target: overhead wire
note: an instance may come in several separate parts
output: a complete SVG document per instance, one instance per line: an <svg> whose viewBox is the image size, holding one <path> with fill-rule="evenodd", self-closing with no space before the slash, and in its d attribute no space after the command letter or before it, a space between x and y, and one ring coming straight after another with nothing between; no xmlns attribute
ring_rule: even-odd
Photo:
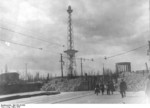
<svg viewBox="0 0 150 108"><path fill-rule="evenodd" d="M27 45L14 42L4 40L0 39L0 41L6 42L18 45L26 47L28 47L36 49L42 50L42 48L39 48Z"/></svg>
<svg viewBox="0 0 150 108"><path fill-rule="evenodd" d="M1 39L0 40L1 41L6 42L18 45L26 47L28 47L40 50L46 51L50 51L51 50L47 50L43 48L39 48L28 45L14 42L9 41ZM10 29L5 28L0 26L0 28L11 32L17 33L24 36L29 37L25 34L18 32L15 31ZM45 42L50 43L50 42L37 38L30 36L30 37L31 38L40 40ZM56 44L56 43L55 42L55 44ZM58 54L58 53L57 52L57 54ZM60 53L59 52L59 54L60 54Z"/></svg>
<svg viewBox="0 0 150 108"><path fill-rule="evenodd" d="M2 22L0 22L1 24L11 24L9 25L15 26L20 28L18 29L22 28L23 30L36 34L37 35L41 34L39 35L44 35L40 33L37 33L27 28L20 25L15 24L5 21L2 21ZM3 22L5 22L3 23L2 23Z"/></svg>
<svg viewBox="0 0 150 108"><path fill-rule="evenodd" d="M34 47L29 45L19 43L8 41L1 39L0 40L0 41L7 42L9 43L18 45L26 47L32 48L44 51L48 52L46 51L50 51L51 50L47 50L43 48ZM55 54L62 54L57 52L58 53L56 53L55 51ZM53 53L54 53L54 52L53 51Z"/></svg>
<svg viewBox="0 0 150 108"><path fill-rule="evenodd" d="M19 32L18 32L14 30L10 29L0 26L1 29L11 32L19 34L22 36L30 38L41 41L51 44L59 45L59 46L63 47L65 46L55 43L51 42L38 38L37 38L33 36L29 35Z"/></svg>
<svg viewBox="0 0 150 108"><path fill-rule="evenodd" d="M39 38L33 37L35 36L30 36L23 33L17 32L13 30L7 28L1 27L0 28L7 30L8 31L9 31L20 34L21 35L26 36L26 37L38 40L49 43L49 44L53 44L57 45L61 47L65 47L66 46L58 43L50 42ZM26 28L16 24L12 24L12 22L11 25L19 26L20 27L30 31L33 33L34 32ZM45 12L39 8L35 7L35 4L34 6L31 2L30 5L31 5L39 10ZM46 47L50 46L51 45L47 45ZM11 23L9 23L5 21L5 22L9 24ZM39 33L42 35L44 34Z"/></svg>
<svg viewBox="0 0 150 108"><path fill-rule="evenodd" d="M123 55L133 51L137 50L141 48L146 47L147 43L146 45L143 45L139 47L133 49L125 52L114 55L107 57L103 58L105 59L112 58L114 57Z"/></svg>
<svg viewBox="0 0 150 108"><path fill-rule="evenodd" d="M46 50L42 48L39 48L28 45L19 43L8 41L1 39L0 40L0 41L7 42L12 44L19 45L25 47L36 49L43 51L47 51L46 52L51 50ZM55 52L55 54L61 55L60 54L62 53ZM54 53L54 52L53 51L53 53Z"/></svg>
<svg viewBox="0 0 150 108"><path fill-rule="evenodd" d="M92 59L82 58L84 57L77 57L79 58L75 57L76 60L81 60L82 59L84 61L94 61L93 57ZM67 58L68 60L68 57L64 55L63 54L63 58Z"/></svg>

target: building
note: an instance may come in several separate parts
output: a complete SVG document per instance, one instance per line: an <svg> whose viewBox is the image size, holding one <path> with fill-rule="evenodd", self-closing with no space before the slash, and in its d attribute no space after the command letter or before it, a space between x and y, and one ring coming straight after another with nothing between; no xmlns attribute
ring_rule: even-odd
<svg viewBox="0 0 150 108"><path fill-rule="evenodd" d="M6 73L0 74L0 84L15 84L19 82L19 74L15 72L10 72L12 73Z"/></svg>
<svg viewBox="0 0 150 108"><path fill-rule="evenodd" d="M131 72L131 63L129 62L118 62L120 63L116 63L116 72L118 73L127 72Z"/></svg>

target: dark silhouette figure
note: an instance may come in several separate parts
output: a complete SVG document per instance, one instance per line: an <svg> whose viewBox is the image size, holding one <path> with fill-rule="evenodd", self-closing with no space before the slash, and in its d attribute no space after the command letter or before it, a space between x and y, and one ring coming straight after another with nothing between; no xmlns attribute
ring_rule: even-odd
<svg viewBox="0 0 150 108"><path fill-rule="evenodd" d="M115 90L114 83L112 82L110 82L110 90L112 95Z"/></svg>
<svg viewBox="0 0 150 108"><path fill-rule="evenodd" d="M101 83L100 85L100 89L102 93L103 96L105 88L104 86L104 83Z"/></svg>
<svg viewBox="0 0 150 108"><path fill-rule="evenodd" d="M110 95L110 82L108 82L106 86L107 86L107 95Z"/></svg>
<svg viewBox="0 0 150 108"><path fill-rule="evenodd" d="M127 88L126 82L122 79L122 80L120 84L120 91L122 98L126 96L126 92Z"/></svg>
<svg viewBox="0 0 150 108"><path fill-rule="evenodd" d="M97 94L100 93L100 88L98 84L96 84L95 90L95 94L99 95Z"/></svg>
<svg viewBox="0 0 150 108"><path fill-rule="evenodd" d="M150 103L150 76L149 74L146 85L145 93L148 99L148 103Z"/></svg>

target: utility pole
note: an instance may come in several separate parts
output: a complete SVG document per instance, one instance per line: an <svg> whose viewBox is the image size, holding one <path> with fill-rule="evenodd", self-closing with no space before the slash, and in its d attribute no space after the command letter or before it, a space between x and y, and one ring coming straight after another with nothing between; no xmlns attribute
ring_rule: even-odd
<svg viewBox="0 0 150 108"><path fill-rule="evenodd" d="M149 47L147 53L148 57L149 55L149 61L150 59L150 41L148 41L148 45ZM146 64L146 68L148 68L147 63ZM149 69L147 69L148 71L149 72ZM148 73L148 74L149 74L150 73Z"/></svg>
<svg viewBox="0 0 150 108"><path fill-rule="evenodd" d="M147 74L149 71L147 63L145 63L146 67ZM144 75L144 74L143 73L143 75Z"/></svg>
<svg viewBox="0 0 150 108"><path fill-rule="evenodd" d="M9 72L8 71L8 68L6 63L5 68L5 73Z"/></svg>
<svg viewBox="0 0 150 108"><path fill-rule="evenodd" d="M27 71L28 71L27 63L25 63L25 67L26 77L28 81L28 75Z"/></svg>
<svg viewBox="0 0 150 108"><path fill-rule="evenodd" d="M103 77L104 75L105 69L104 66L104 62L103 64Z"/></svg>
<svg viewBox="0 0 150 108"><path fill-rule="evenodd" d="M149 55L149 61L150 59L150 41L148 41L149 50L148 48L147 53L148 57Z"/></svg>
<svg viewBox="0 0 150 108"><path fill-rule="evenodd" d="M60 58L61 66L61 75L63 79L63 63L64 63L62 54L60 54Z"/></svg>
<svg viewBox="0 0 150 108"><path fill-rule="evenodd" d="M80 58L81 62L81 76L83 76L83 65L82 60L84 59Z"/></svg>
<svg viewBox="0 0 150 108"><path fill-rule="evenodd" d="M149 50L148 48L149 55L150 57L150 41L148 41L148 42Z"/></svg>
<svg viewBox="0 0 150 108"><path fill-rule="evenodd" d="M104 62L103 64L103 74L102 79L104 82L104 75L105 71L104 66Z"/></svg>
<svg viewBox="0 0 150 108"><path fill-rule="evenodd" d="M78 58L76 59L80 59L81 63L81 76L83 76L83 61L94 61L94 59L88 59L82 58Z"/></svg>
<svg viewBox="0 0 150 108"><path fill-rule="evenodd" d="M104 83L107 79L108 73L108 70L106 66L107 60L108 59L105 55L104 59L103 70L104 74L103 72L103 77Z"/></svg>

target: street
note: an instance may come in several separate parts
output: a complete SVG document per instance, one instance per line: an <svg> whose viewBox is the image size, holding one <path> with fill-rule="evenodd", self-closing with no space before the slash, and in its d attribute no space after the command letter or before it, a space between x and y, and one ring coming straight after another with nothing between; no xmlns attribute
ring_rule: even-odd
<svg viewBox="0 0 150 108"><path fill-rule="evenodd" d="M80 92L63 92L57 95L52 95L46 96L48 95L32 97L28 98L24 98L15 100L5 101L0 103L1 105L2 103L9 104L144 104L146 99L144 93L145 92L127 92L127 94L125 98L121 98L121 94L120 96L119 92L115 92L113 95L109 95L103 94L105 95L99 94L98 96L92 91L84 91Z"/></svg>

